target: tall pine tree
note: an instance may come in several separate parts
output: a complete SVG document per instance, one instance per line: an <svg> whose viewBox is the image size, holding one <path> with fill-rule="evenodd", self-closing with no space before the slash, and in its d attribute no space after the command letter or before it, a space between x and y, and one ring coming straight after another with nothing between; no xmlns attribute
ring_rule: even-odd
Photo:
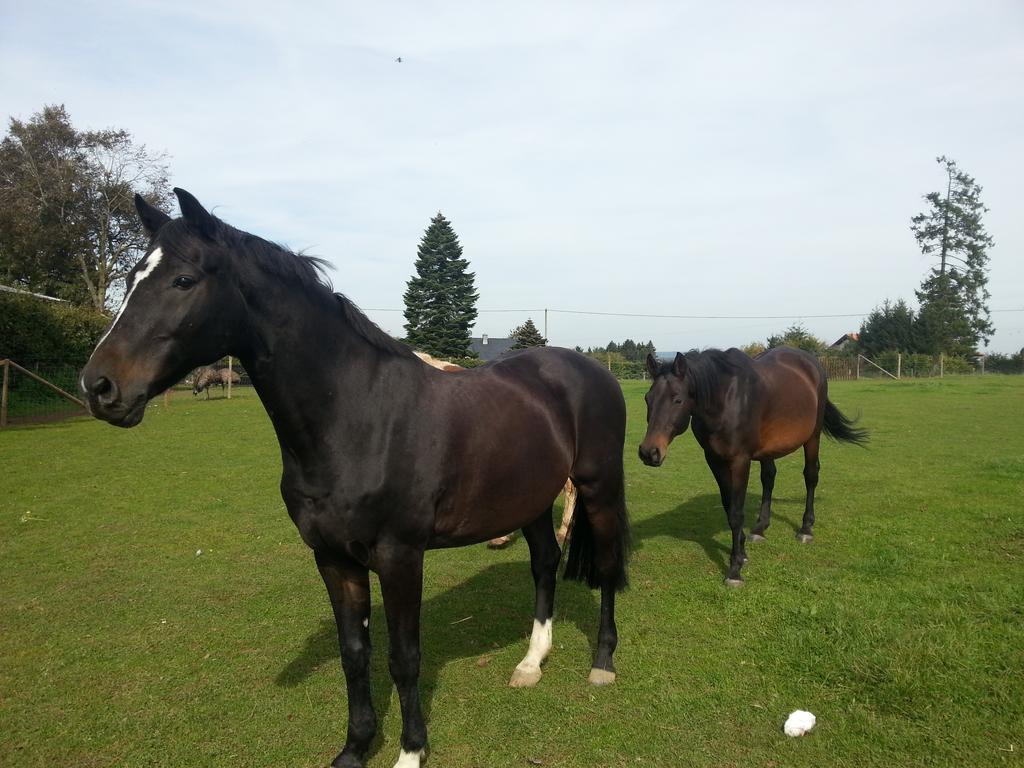
<svg viewBox="0 0 1024 768"><path fill-rule="evenodd" d="M532 320L528 318L526 322L514 329L510 333L510 338L516 340L511 349L519 349L538 346L546 346L547 342L546 338L542 337Z"/></svg>
<svg viewBox="0 0 1024 768"><path fill-rule="evenodd" d="M470 329L478 315L475 305L478 296L474 283L474 273L468 272L469 261L462 257L462 247L449 221L439 212L432 220L421 241L415 266L416 275L409 280L405 296L406 341L415 348L440 358L470 357Z"/></svg>
<svg viewBox="0 0 1024 768"><path fill-rule="evenodd" d="M935 353L968 354L981 342L986 344L994 331L988 310L987 267L989 259L986 251L994 245L981 220L987 209L980 200L981 187L952 160L944 156L935 158L947 174L947 188L944 192L933 192L925 196L929 209L912 218L911 228L923 254L937 260L916 295L921 305L918 315L922 346Z"/></svg>

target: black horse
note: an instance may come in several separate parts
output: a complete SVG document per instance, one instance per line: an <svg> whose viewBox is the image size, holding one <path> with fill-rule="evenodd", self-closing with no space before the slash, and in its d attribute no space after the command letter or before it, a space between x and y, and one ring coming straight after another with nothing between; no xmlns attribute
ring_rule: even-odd
<svg viewBox="0 0 1024 768"><path fill-rule="evenodd" d="M601 588L600 626L590 679L596 685L614 680L614 596L625 586L628 539L622 460L626 411L619 384L599 364L571 351L551 348L523 350L481 368L453 373L433 370L368 320L349 300L321 282L319 260L297 255L219 221L186 191L175 189L183 216L173 220L138 197L135 204L152 243L129 277L126 299L83 372L81 386L94 416L130 428L142 420L147 401L197 367L231 354L240 358L271 419L280 443L283 467L281 491L291 517L314 555L335 614L347 687L349 716L347 740L333 766L361 766L378 724L370 696L369 569L379 575L390 640L390 670L399 694L403 721L399 767L418 767L428 741L418 695L420 616L424 553L426 549L474 544L521 527L529 546L536 591L535 616L529 651L510 679L513 686L536 684L551 643L554 583L561 554L552 527L552 504L569 476L579 489L579 506L564 575Z"/></svg>
<svg viewBox="0 0 1024 768"><path fill-rule="evenodd" d="M718 484L732 534L732 552L726 583L732 586L742 585L741 568L747 559L743 529L745 498L752 459L760 461L763 492L758 522L751 534L751 541L763 540L770 521L772 492L776 475L775 460L804 446L806 502L799 538L803 543L813 540L814 494L819 475L819 443L822 430L836 440L864 444L868 434L844 416L828 398L826 373L815 356L802 350L778 346L753 359L738 349L678 353L672 362L662 364L649 355L646 363L653 382L646 396L648 430L639 448L640 459L649 466L661 466L672 438L686 431L692 417L693 431Z"/></svg>

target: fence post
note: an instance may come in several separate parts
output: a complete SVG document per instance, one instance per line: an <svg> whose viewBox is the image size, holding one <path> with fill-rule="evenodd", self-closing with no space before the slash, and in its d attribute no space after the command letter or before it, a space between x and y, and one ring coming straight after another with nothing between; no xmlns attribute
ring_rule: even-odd
<svg viewBox="0 0 1024 768"><path fill-rule="evenodd" d="M856 358L856 379L859 380L860 378L860 360L861 356L858 354Z"/></svg>
<svg viewBox="0 0 1024 768"><path fill-rule="evenodd" d="M901 370L902 354L898 352L897 355L897 379L901 379Z"/></svg>
<svg viewBox="0 0 1024 768"><path fill-rule="evenodd" d="M229 359L228 368L229 373L227 387L227 399L231 399L232 381L232 377L233 357L229 355Z"/></svg>
<svg viewBox="0 0 1024 768"><path fill-rule="evenodd" d="M944 375L944 354L940 352L940 377L941 379Z"/></svg>
<svg viewBox="0 0 1024 768"><path fill-rule="evenodd" d="M8 360L3 360L2 391L0 394L0 428L4 428L7 424L8 406L9 376L9 369L10 365Z"/></svg>

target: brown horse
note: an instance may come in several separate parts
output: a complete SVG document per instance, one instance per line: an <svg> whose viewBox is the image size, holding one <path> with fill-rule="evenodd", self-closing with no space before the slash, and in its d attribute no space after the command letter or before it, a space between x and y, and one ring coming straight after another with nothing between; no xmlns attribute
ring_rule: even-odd
<svg viewBox="0 0 1024 768"><path fill-rule="evenodd" d="M565 500L561 524L556 534L556 539L559 545L564 545L567 538L576 503L577 492L571 478L566 480L563 490ZM427 353L419 351L414 351L415 355L426 364L434 368L449 372L462 371L467 369L450 361L438 359ZM490 539L487 543L488 548L501 549L511 544L515 538L515 531L507 534Z"/></svg>
<svg viewBox="0 0 1024 768"><path fill-rule="evenodd" d="M732 534L732 553L726 583L734 587L744 583L739 571L747 559L743 529L744 503L752 459L760 462L763 493L758 523L751 532L751 541L763 540L770 521L772 492L776 473L775 460L803 447L806 505L798 540L805 543L813 540L814 496L820 470L819 447L821 430L834 439L863 445L868 434L844 416L828 398L826 374L816 357L802 350L778 346L753 359L736 349L677 354L673 362L662 364L649 355L646 363L653 382L646 396L648 431L638 450L641 460L649 466L661 466L672 438L686 431L692 417L693 431L718 484Z"/></svg>
<svg viewBox="0 0 1024 768"><path fill-rule="evenodd" d="M563 575L602 590L590 681L598 686L615 680L615 597L626 585L629 536L622 458L627 413L621 389L612 375L595 361L570 350L551 348L520 349L484 366L452 375L428 367L322 280L315 261L221 222L185 190L175 189L183 216L173 220L137 195L135 204L151 241L143 259L131 271L123 304L82 372L80 386L92 414L120 427L133 427L145 417L147 401L181 379L190 370L231 354L239 358L273 425L281 448L283 500L302 540L310 547L333 608L347 690L348 730L344 748L331 764L336 768L362 768L377 731L370 676L370 571L377 573L389 632L389 670L397 688L403 724L397 768L419 768L428 742L419 692L421 607L425 550L476 544L520 527L530 548L534 606L530 647L509 681L512 686L531 686L541 679L541 665L551 650L555 579L561 557L552 526L552 503L569 476L580 491Z"/></svg>

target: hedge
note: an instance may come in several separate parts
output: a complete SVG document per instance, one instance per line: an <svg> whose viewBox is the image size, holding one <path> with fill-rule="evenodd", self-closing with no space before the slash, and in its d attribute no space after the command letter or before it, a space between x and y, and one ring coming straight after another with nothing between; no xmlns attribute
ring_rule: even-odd
<svg viewBox="0 0 1024 768"><path fill-rule="evenodd" d="M110 318L94 310L46 300L29 295L0 292L0 358L8 358L24 366L40 363L58 362L78 366L84 365L98 340L110 322Z"/></svg>

